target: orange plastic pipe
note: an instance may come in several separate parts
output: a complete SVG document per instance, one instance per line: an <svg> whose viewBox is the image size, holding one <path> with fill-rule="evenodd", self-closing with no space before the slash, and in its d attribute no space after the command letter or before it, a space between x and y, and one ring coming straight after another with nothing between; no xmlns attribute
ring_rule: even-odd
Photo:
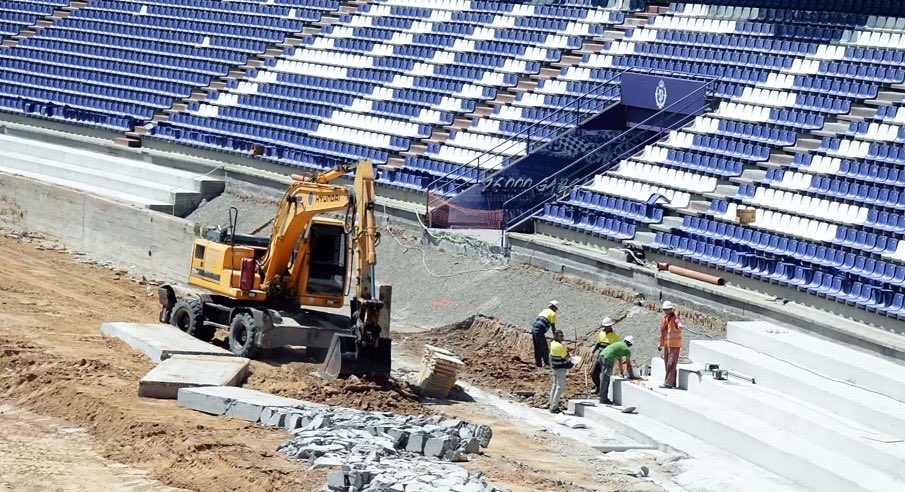
<svg viewBox="0 0 905 492"><path fill-rule="evenodd" d="M726 283L724 278L707 274L693 270L668 264L669 263L657 263L658 270L665 270L678 275L694 279L716 285L722 286Z"/></svg>

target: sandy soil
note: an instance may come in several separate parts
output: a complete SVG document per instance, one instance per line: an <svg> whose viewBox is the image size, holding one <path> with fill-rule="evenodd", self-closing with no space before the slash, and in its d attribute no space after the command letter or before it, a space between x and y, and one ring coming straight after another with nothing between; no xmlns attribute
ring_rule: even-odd
<svg viewBox="0 0 905 492"><path fill-rule="evenodd" d="M0 359L0 399L6 404L66 420L70 425L84 428L96 443L98 452L108 459L146 470L151 478L172 486L198 490L315 490L323 483L325 472L309 472L273 452L286 437L284 432L187 411L171 401L139 399L136 382L153 366L148 359L99 334L99 324L105 320L144 321L156 319L155 289L137 284L114 272L75 263L68 255L0 238ZM42 478L26 475L19 485L42 488ZM75 486L83 490L96 488Z"/></svg>
<svg viewBox="0 0 905 492"><path fill-rule="evenodd" d="M156 319L156 288L128 279L124 274L76 262L64 252L0 237L0 384L0 401L14 410L0 422L0 484L0 488L47 490L158 490L162 485L195 490L318 490L327 474L289 461L273 450L287 438L285 432L184 410L172 402L138 398L136 381L152 367L150 360L119 343L101 336L98 327L102 321L147 321ZM485 471L488 480L518 490L650 490L650 484L623 476L603 476L588 463L597 463L587 449L579 454L574 446L543 436L526 434L523 428L474 403L425 407L405 384L381 388L363 382L323 383L308 374L313 367L290 352L277 353L273 360L254 363L248 386L283 394L363 408L391 410L406 413L438 411L494 425L496 437L487 452L466 466ZM59 462L45 474L30 472L34 461L45 462L50 458ZM61 426L84 430L62 436L42 419L50 417ZM94 482L64 480L70 471L88 472ZM36 421L26 415L40 414Z"/></svg>
<svg viewBox="0 0 905 492"><path fill-rule="evenodd" d="M89 489L140 492L163 492L183 490L169 487L148 478L146 472L105 459L98 453L96 444L83 428L71 426L60 420L0 404L0 490L69 491Z"/></svg>

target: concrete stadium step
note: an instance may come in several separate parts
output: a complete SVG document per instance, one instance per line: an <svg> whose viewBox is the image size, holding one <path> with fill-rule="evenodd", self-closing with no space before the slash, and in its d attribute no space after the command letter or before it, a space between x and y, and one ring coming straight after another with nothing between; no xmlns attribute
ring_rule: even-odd
<svg viewBox="0 0 905 492"><path fill-rule="evenodd" d="M100 154L95 151L39 142L6 135L0 135L0 155L10 152L67 163L106 172L114 172L118 175L140 179L147 182L193 190L209 198L217 195L223 191L225 185L222 179L121 157Z"/></svg>
<svg viewBox="0 0 905 492"><path fill-rule="evenodd" d="M3 155L3 167L29 172L34 176L52 178L69 187L88 190L83 185L95 188L106 188L141 198L146 202L169 204L171 209L190 212L202 199L201 194L192 189L171 185L156 183L122 175L117 172L100 171L74 164L65 163L54 160L5 151Z"/></svg>
<svg viewBox="0 0 905 492"><path fill-rule="evenodd" d="M828 378L849 383L856 386L883 394L901 402L905 402L905 365L835 342L761 321L751 322L728 322L726 340L784 360L790 363L816 372Z"/></svg>
<svg viewBox="0 0 905 492"><path fill-rule="evenodd" d="M752 490L760 490L774 492L786 492L799 491L800 487L768 470L753 464L708 443L693 435L677 430L674 426L646 416L644 411L634 414L624 414L617 409L599 405L592 400L573 400L568 403L576 416L583 417L591 427L598 425L628 437L639 443L654 446L663 452L686 454L692 459L690 463L678 462L680 471L675 478L679 486L686 487L690 490L704 490L699 484L706 483L706 489L724 492L746 492Z"/></svg>
<svg viewBox="0 0 905 492"><path fill-rule="evenodd" d="M697 364L717 363L723 368L755 378L758 385L783 392L793 397L823 408L860 423L900 438L905 437L905 404L884 395L824 377L809 369L800 367L771 356L728 341L692 341L690 347L690 358Z"/></svg>
<svg viewBox="0 0 905 492"><path fill-rule="evenodd" d="M714 404L726 407L751 416L764 423L798 436L803 439L874 468L896 480L905 480L905 470L902 466L905 461L905 442L885 442L889 436L878 434L875 430L820 408L757 384L733 379L728 381L718 381L705 374L698 376L690 373L688 380L688 391ZM905 481L900 486L905 490Z"/></svg>
<svg viewBox="0 0 905 492"><path fill-rule="evenodd" d="M622 383L622 406L635 406L640 414L651 417L732 453L743 459L772 471L792 481L814 490L853 491L882 491L901 490L902 483L891 479L876 469L803 439L796 435L757 420L751 416L720 405L713 404L695 393L680 390L660 391L629 383Z"/></svg>
<svg viewBox="0 0 905 492"><path fill-rule="evenodd" d="M69 180L47 176L42 174L25 171L17 168L10 168L0 165L0 173L3 173L20 176L64 187L73 188L101 197L132 204L141 207L166 213L172 213L173 209L173 205L169 203L157 201L149 200L143 197L130 194L105 187L93 186L82 183L73 183Z"/></svg>

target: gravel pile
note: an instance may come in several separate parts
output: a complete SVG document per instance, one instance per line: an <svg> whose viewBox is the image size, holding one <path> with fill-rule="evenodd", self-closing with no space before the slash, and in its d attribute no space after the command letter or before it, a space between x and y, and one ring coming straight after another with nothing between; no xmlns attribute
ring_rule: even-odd
<svg viewBox="0 0 905 492"><path fill-rule="evenodd" d="M294 436L278 449L291 458L309 461L314 468L342 467L329 475L327 490L360 491L390 491L445 490L462 492L499 490L485 484L479 476L469 475L467 471L457 465L429 459L434 458L449 461L468 461L468 455L478 453L482 447L488 446L493 433L490 427L438 416L407 416L388 413L368 412L338 407L313 407L301 409L272 409L260 418L264 424L285 426Z"/></svg>

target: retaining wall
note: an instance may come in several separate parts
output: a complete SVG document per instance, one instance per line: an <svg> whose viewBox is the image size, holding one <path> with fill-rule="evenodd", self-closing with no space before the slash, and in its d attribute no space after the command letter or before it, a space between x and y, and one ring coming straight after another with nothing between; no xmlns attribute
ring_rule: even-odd
<svg viewBox="0 0 905 492"><path fill-rule="evenodd" d="M94 260L111 263L133 273L151 278L182 279L186 277L189 267L189 258L187 254L194 239L193 226L189 221L164 214L99 197L80 191L14 175L0 173L0 224L10 229L41 233L60 242L70 250L83 252Z"/></svg>

